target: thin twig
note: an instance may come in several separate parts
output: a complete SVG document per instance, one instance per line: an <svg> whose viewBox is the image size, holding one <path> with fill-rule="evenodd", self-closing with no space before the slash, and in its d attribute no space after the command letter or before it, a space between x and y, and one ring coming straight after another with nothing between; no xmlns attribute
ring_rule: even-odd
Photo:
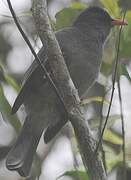
<svg viewBox="0 0 131 180"><path fill-rule="evenodd" d="M117 51L115 65L114 73L113 77L112 90L110 100L110 102L106 118L102 131L101 135L96 148L95 153L96 154L102 141L103 135L108 121L111 109L113 99L114 95L115 87L115 83L117 75L117 71L119 60L120 45L121 39L122 28L123 26L121 25L118 36L118 42ZM123 23L125 18L125 17L127 9L126 9L123 16Z"/></svg>
<svg viewBox="0 0 131 180"><path fill-rule="evenodd" d="M122 132L122 136L123 142L122 146L123 158L123 179L127 180L126 179L126 159L125 144L125 129L124 120L123 111L122 100L122 96L120 84L120 75L118 78L118 82L117 80L118 84L117 82L118 87L118 91L120 104L120 114L121 118Z"/></svg>
<svg viewBox="0 0 131 180"><path fill-rule="evenodd" d="M11 3L10 0L7 0L8 5L13 18L16 25L23 38L27 44L29 48L34 56L36 61L43 71L44 74L54 90L59 99L63 106L66 112L67 112L64 102L60 95L59 91L56 86L49 74L44 65L41 61L40 59L34 50L34 49L26 35L21 26L19 22L18 21L17 17L14 11Z"/></svg>
<svg viewBox="0 0 131 180"><path fill-rule="evenodd" d="M102 103L100 117L100 122L98 130L98 137L100 140L102 130L103 120L103 112L102 114L103 109L105 96L106 92L104 92L102 98ZM102 159L105 171L106 175L107 173L107 169L105 156L105 152L103 148L103 146L101 143L100 148L102 155Z"/></svg>

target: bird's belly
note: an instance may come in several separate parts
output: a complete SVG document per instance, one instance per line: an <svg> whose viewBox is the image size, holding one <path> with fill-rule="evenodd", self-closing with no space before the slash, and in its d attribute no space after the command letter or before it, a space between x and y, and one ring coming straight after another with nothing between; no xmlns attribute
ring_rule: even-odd
<svg viewBox="0 0 131 180"><path fill-rule="evenodd" d="M86 91L92 86L96 79L98 75L99 69L99 67L95 67L94 69L93 65L87 63L83 63L79 64L76 63L75 65L69 67L69 70L70 74L75 86L78 90L80 96L82 96L85 92Z"/></svg>

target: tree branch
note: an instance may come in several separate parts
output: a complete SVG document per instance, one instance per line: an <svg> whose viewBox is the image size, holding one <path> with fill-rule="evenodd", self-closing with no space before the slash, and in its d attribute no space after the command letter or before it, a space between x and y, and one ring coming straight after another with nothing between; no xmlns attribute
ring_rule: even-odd
<svg viewBox="0 0 131 180"><path fill-rule="evenodd" d="M91 180L105 180L106 178L105 172L102 163L97 156L94 156L95 146L96 148L96 143L92 136L88 123L85 120L84 114L82 114L81 108L79 104L80 100L78 94L78 93L70 77L70 75L67 68L65 63L58 43L53 32L52 31L47 12L46 0L32 0L33 3L32 10L33 15L37 30L44 47L45 47L52 74L51 75L58 89L63 102L63 104L70 120L74 128L75 132L78 142L83 161L84 164L90 174L90 176Z"/></svg>
<svg viewBox="0 0 131 180"><path fill-rule="evenodd" d="M124 117L123 110L122 95L120 81L120 75L119 73L117 79L118 93L120 105L120 114L121 118L122 132L122 136L123 142L122 146L123 158L123 179L127 179L126 175L127 177L126 170L126 149L125 134L125 128Z"/></svg>
<svg viewBox="0 0 131 180"><path fill-rule="evenodd" d="M10 0L7 0L8 5L13 18L15 23L23 38L27 44L33 55L38 64L41 68L43 71L43 73L46 77L48 81L51 85L53 89L59 98L60 101L63 105L63 100L62 100L60 95L59 94L58 90L49 74L44 65L41 61L41 60L36 53L30 42L22 28L18 20L11 4Z"/></svg>

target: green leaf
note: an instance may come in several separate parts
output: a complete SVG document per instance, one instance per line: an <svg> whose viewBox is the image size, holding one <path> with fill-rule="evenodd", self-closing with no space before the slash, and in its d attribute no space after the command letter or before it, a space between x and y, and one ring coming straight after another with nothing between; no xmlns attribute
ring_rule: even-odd
<svg viewBox="0 0 131 180"><path fill-rule="evenodd" d="M16 81L15 81L13 77L10 76L12 75L9 75L4 72L4 67L3 69L2 65L0 65L0 80L5 83L6 83L12 87L18 92L20 91L20 87Z"/></svg>
<svg viewBox="0 0 131 180"><path fill-rule="evenodd" d="M74 2L70 4L72 5L70 7L73 9L82 9L82 10L86 8L87 8L87 4L78 2Z"/></svg>
<svg viewBox="0 0 131 180"><path fill-rule="evenodd" d="M113 61L116 55L116 46L114 42L116 41L116 29L112 29L112 30L109 37L106 42L104 46L103 57L102 58L104 62L108 64L112 64Z"/></svg>
<svg viewBox="0 0 131 180"><path fill-rule="evenodd" d="M105 156L106 160L107 170L109 172L111 172L112 169L117 166L121 164L123 160L122 156L122 152L118 153L120 154L115 153L115 151L110 147L106 145L104 145Z"/></svg>
<svg viewBox="0 0 131 180"><path fill-rule="evenodd" d="M32 17L32 11L30 9L29 11L25 11L21 13L17 14L17 17Z"/></svg>
<svg viewBox="0 0 131 180"><path fill-rule="evenodd" d="M111 128L112 126L112 124L113 126L115 122L119 120L120 120L120 115L111 115L113 116L109 116L107 126L107 128ZM93 117L93 119L90 119L89 124L90 122L91 127L94 129L98 129L100 122L100 118L102 117L96 116L98 117ZM103 116L103 118L102 122L103 120L102 124L104 125L105 119L106 121L106 116Z"/></svg>
<svg viewBox="0 0 131 180"><path fill-rule="evenodd" d="M106 141L116 145L122 145L123 143L122 139L119 135L118 137L118 134L115 133L108 129L105 129L103 139Z"/></svg>
<svg viewBox="0 0 131 180"><path fill-rule="evenodd" d="M23 17L31 17L32 16L32 12L30 11L24 11L26 12L22 12L18 14L17 12L17 17L20 17L18 18ZM0 14L1 17L9 18L13 20L13 17L10 15Z"/></svg>
<svg viewBox="0 0 131 180"><path fill-rule="evenodd" d="M8 84L12 86L10 87L13 87L18 93L20 90L20 86L18 84L10 75L6 74L5 75L5 79L7 83Z"/></svg>
<svg viewBox="0 0 131 180"><path fill-rule="evenodd" d="M68 171L66 172L62 175L57 178L58 179L64 176L68 176L74 178L75 179L79 177L81 178L79 179L85 180L89 180L89 178L87 174L87 172L78 170L79 171L73 170L72 171Z"/></svg>
<svg viewBox="0 0 131 180"><path fill-rule="evenodd" d="M118 5L118 0L100 0L101 4L108 10L109 14L113 16L113 17L117 17L117 19L120 15L120 9Z"/></svg>
<svg viewBox="0 0 131 180"><path fill-rule="evenodd" d="M107 126L107 128L111 128L114 124L116 121L120 120L121 116L119 115L111 115L113 116L109 116ZM106 119L106 118L105 116L104 119L104 123Z"/></svg>
<svg viewBox="0 0 131 180"><path fill-rule="evenodd" d="M15 115L11 115L11 107L6 98L4 94L2 86L0 84L0 111L2 114L6 119L7 121L8 119L8 121L13 127L18 134L20 132L21 124L17 116Z"/></svg>
<svg viewBox="0 0 131 180"><path fill-rule="evenodd" d="M109 104L109 101L105 100L103 101L103 97L97 96L93 96L95 97L90 97L86 99L81 100L80 105L83 106L89 104L93 102L98 102L100 103L105 102L103 103Z"/></svg>
<svg viewBox="0 0 131 180"><path fill-rule="evenodd" d="M130 59L131 57L131 47L130 49L131 45L131 11L127 11L125 19L128 21L128 26L125 26L123 32L121 36L120 53L120 58L125 58Z"/></svg>
<svg viewBox="0 0 131 180"><path fill-rule="evenodd" d="M66 8L65 8L59 12L57 13L55 17L56 17L56 22L55 26L56 30L58 30L68 26L71 26L76 17L80 14L82 10L83 10L88 6L82 3L76 2L78 3L72 3L70 7Z"/></svg>

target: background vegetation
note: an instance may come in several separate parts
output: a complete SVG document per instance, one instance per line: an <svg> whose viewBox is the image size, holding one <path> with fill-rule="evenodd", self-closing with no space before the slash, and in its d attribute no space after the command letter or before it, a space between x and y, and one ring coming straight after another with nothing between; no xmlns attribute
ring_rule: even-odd
<svg viewBox="0 0 131 180"><path fill-rule="evenodd" d="M49 0L48 5L49 13L53 29L58 30L64 27L69 26L82 10L91 5L98 5L104 8L115 18L121 18L126 9L127 10L125 19L128 21L128 25L122 30L120 48L118 70L112 107L107 126L104 134L102 146L100 148L103 161L110 180L131 179L131 172L130 168L131 164L131 141L130 143L131 133L130 129L131 127L131 114L130 110L131 106L130 96L131 85L130 87L131 80L130 76L131 70L131 2L123 0L96 0L92 1L80 0ZM15 141L19 132L25 115L23 106L16 115L11 116L11 107L20 88L24 73L31 63L33 59L31 54L14 24L9 12L6 0L2 0L0 3L0 65L0 144L0 180L17 179L22 179L18 174L7 171L5 167L5 158L12 145ZM77 147L74 136L69 125L68 124L61 132L49 145L45 145L42 137L41 139L33 166L31 178L26 178L32 180L38 178L46 180L64 179L87 180L88 176L84 170ZM103 62L100 75L97 82L88 94L88 98L83 100L82 104L87 112L87 118L90 124L95 137L98 139L105 119L106 117L110 99L115 64L118 44L118 34L119 30L117 26L112 32L111 35L106 44L104 51ZM40 48L41 44L37 36L30 11L31 3L30 1L23 1L19 2L12 1L14 7L22 25L37 52Z"/></svg>

